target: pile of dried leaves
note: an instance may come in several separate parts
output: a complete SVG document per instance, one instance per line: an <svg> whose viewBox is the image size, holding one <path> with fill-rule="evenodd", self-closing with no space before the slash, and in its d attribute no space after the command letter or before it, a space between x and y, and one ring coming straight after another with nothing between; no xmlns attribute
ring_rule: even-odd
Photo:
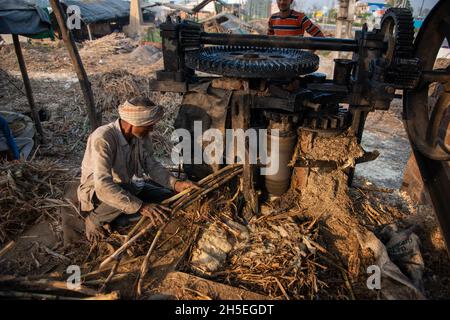
<svg viewBox="0 0 450 320"><path fill-rule="evenodd" d="M230 283L237 283L253 291L267 295L272 298L291 299L314 299L322 287L327 286L324 282L318 279L318 269L328 269L317 261L317 252L326 250L316 242L318 235L318 227L314 220L299 225L291 217L281 214L279 215L268 215L249 223L250 237L248 241L239 243L229 255L230 266L226 272Z"/></svg>
<svg viewBox="0 0 450 320"><path fill-rule="evenodd" d="M134 75L125 70L121 69L90 76L90 81L93 87L94 97L98 111L106 111L115 109L116 107L127 99L139 96L149 96L150 94L148 82L148 78Z"/></svg>
<svg viewBox="0 0 450 320"><path fill-rule="evenodd" d="M70 180L68 169L63 169L54 163L46 161L34 161L32 162L8 162L0 163L0 243L4 243L7 240L20 233L28 226L44 215L54 219L55 208L62 205L68 205L58 199L62 197L64 183Z"/></svg>
<svg viewBox="0 0 450 320"><path fill-rule="evenodd" d="M62 42L55 42L36 40L31 43L21 43L22 51L28 72L30 73L35 72L46 72L44 73L67 71L72 71L73 69L69 55L66 48L64 47ZM7 44L0 47L0 55L3 57L0 60L0 68L9 71L19 71L19 67L13 44Z"/></svg>
<svg viewBox="0 0 450 320"><path fill-rule="evenodd" d="M331 297L342 299L350 299L352 295L348 278L348 274L337 257L324 245L323 226L319 218L308 217L304 216L304 210L297 205L297 199L293 193L279 203L266 204L261 216L255 216L247 223L243 222L239 217L233 214L234 210L230 206L230 193L223 189L221 194L211 198L204 202L197 211L201 217L206 217L211 224L206 230L206 234L215 228L221 228L228 233L228 241L233 247L227 254L226 261L216 270L211 269L210 259L202 255L195 261L191 260L187 270L204 277L236 287L241 288L276 299L327 299ZM195 250L203 250L217 258L217 247L214 239L220 240L220 236L210 235L208 241L214 248L201 248L197 246ZM330 285L335 287L330 291ZM234 227L240 225L238 229Z"/></svg>
<svg viewBox="0 0 450 320"><path fill-rule="evenodd" d="M83 42L83 46L79 53L83 59L87 59L91 58L98 59L111 55L115 54L128 53L137 47L137 42L128 37L123 33L113 33L91 41L87 41Z"/></svg>

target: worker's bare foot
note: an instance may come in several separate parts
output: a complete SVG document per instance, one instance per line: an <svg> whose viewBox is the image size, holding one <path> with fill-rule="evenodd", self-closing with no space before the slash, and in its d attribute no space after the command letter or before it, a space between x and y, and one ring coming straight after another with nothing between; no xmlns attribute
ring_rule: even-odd
<svg viewBox="0 0 450 320"><path fill-rule="evenodd" d="M102 240L105 236L105 234L101 227L98 226L94 224L94 223L89 216L85 220L85 233L88 240L92 242Z"/></svg>

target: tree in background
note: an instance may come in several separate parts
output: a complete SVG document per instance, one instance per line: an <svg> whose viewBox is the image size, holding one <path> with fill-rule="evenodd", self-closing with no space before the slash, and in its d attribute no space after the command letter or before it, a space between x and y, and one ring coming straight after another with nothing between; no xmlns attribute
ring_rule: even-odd
<svg viewBox="0 0 450 320"><path fill-rule="evenodd" d="M331 21L335 21L337 17L337 9L333 8L329 10L328 15L328 16Z"/></svg>

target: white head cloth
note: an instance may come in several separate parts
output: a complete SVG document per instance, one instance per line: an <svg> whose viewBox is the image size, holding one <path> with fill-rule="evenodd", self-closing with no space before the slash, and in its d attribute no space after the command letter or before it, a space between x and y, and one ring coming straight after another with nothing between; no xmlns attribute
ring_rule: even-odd
<svg viewBox="0 0 450 320"><path fill-rule="evenodd" d="M160 105L148 106L138 106L131 104L128 100L121 104L118 109L119 117L123 120L134 126L147 126L155 123L161 119L164 113L163 109Z"/></svg>

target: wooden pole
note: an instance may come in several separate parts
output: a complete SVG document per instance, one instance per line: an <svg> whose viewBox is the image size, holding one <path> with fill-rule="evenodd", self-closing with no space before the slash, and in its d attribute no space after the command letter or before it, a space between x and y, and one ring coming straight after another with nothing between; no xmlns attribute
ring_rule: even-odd
<svg viewBox="0 0 450 320"><path fill-rule="evenodd" d="M140 0L131 0L130 3L130 13L128 29L128 36L132 37L139 36L140 36L140 26L142 25L143 21L143 17Z"/></svg>
<svg viewBox="0 0 450 320"><path fill-rule="evenodd" d="M66 20L61 7L59 0L50 0L50 3L58 23L59 28L64 42L66 46L76 72L88 111L88 114L92 132L96 129L101 121L101 119L97 119L97 117L92 89L87 75L83 65L72 34L66 25Z"/></svg>
<svg viewBox="0 0 450 320"><path fill-rule="evenodd" d="M243 181L243 193L246 206L244 212L244 217L249 220L251 216L259 214L259 210L258 195L255 189L255 179L254 175L255 165L250 163L250 150L249 141L245 140L245 157L243 165L243 173L242 177ZM251 103L245 95L235 97L232 103L234 107L231 110L231 121L233 129L240 129L247 130L250 126L251 115L250 112L250 107ZM237 154L238 150L236 145L234 145L235 156Z"/></svg>
<svg viewBox="0 0 450 320"><path fill-rule="evenodd" d="M93 40L91 31L90 26L88 23L87 25L86 25L89 37L89 40L92 41Z"/></svg>
<svg viewBox="0 0 450 320"><path fill-rule="evenodd" d="M35 124L37 132L40 136L42 142L46 141L45 140L44 135L41 123L39 117L38 113L35 107L35 103L31 86L30 80L28 75L26 66L22 52L20 43L18 35L13 34L12 36L15 50L23 80L27 98L31 110L31 114Z"/></svg>

